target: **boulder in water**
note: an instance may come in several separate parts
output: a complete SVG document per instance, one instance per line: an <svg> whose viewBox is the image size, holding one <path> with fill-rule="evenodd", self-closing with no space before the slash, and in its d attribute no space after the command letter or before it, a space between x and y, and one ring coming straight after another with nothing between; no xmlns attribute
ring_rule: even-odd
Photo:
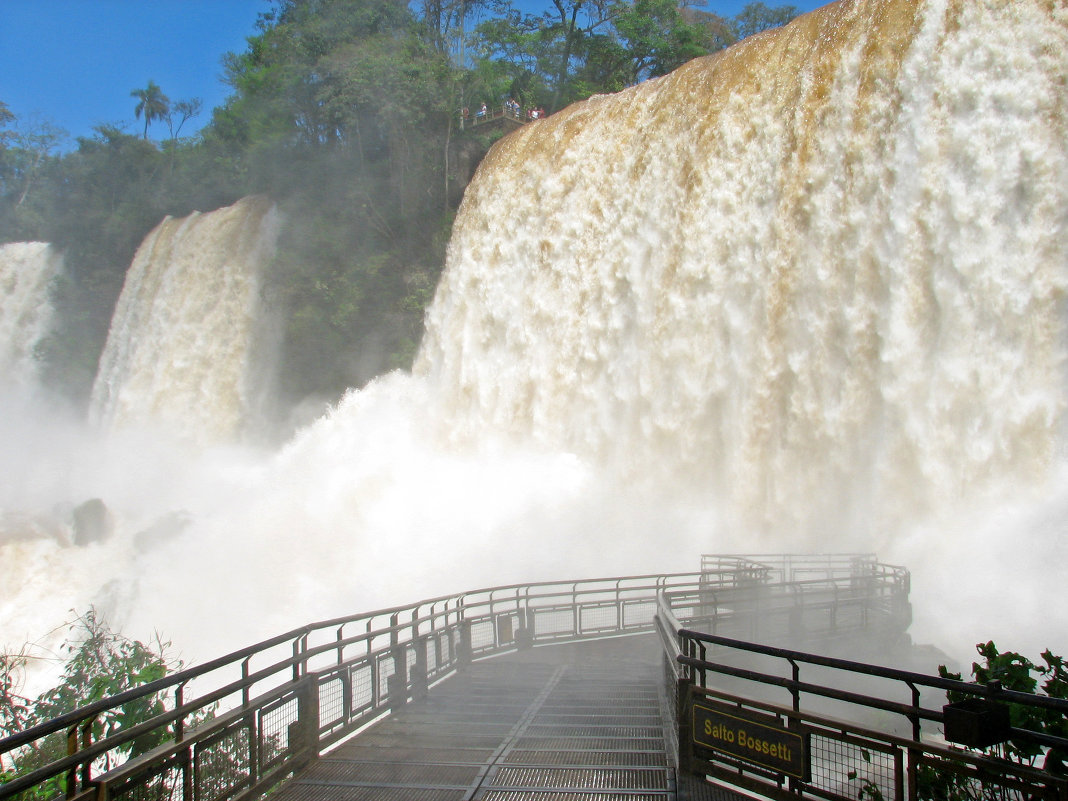
<svg viewBox="0 0 1068 801"><path fill-rule="evenodd" d="M114 530L114 519L111 513L101 499L95 498L84 502L73 509L73 543L78 546L84 546L108 539Z"/></svg>

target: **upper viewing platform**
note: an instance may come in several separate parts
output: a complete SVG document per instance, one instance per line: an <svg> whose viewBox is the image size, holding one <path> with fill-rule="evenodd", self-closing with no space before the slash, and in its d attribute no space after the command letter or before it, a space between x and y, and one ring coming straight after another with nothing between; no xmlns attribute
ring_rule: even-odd
<svg viewBox="0 0 1068 801"><path fill-rule="evenodd" d="M1002 723L974 723L1014 707L1066 714L1068 702L844 659L857 650L898 656L908 652L909 573L869 555L796 556L706 556L695 573L634 576L495 587L313 624L70 713L0 742L0 756L67 742L45 766L0 785L0 798L155 799L214 801L256 798L268 791L283 801L386 799L560 799L728 798L735 794L871 801L1068 799L1068 781L1060 776L979 750L1010 737L1040 749L1065 749L1068 740ZM93 737L93 721L136 698L159 700L150 717Z"/></svg>
<svg viewBox="0 0 1068 801"><path fill-rule="evenodd" d="M462 108L459 117L461 131L492 123L497 123L517 127L548 116L542 107L530 107L525 109L518 103L509 99L498 107L491 107L483 103L473 111L467 107Z"/></svg>

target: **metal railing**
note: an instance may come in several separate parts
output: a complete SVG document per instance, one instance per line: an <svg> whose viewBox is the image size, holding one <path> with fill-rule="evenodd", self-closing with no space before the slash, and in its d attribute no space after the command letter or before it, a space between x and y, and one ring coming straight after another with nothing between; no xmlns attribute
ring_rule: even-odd
<svg viewBox="0 0 1068 801"><path fill-rule="evenodd" d="M501 119L505 119L522 125L532 121L530 117L525 117L521 108L517 106L510 106L506 103L500 106L488 107L485 112L478 111L472 114L466 109L460 113L459 117L461 130L474 127Z"/></svg>
<svg viewBox="0 0 1068 801"><path fill-rule="evenodd" d="M985 715L993 705L1068 714L1068 701L738 640L692 629L688 601L667 590L658 598L657 629L664 651L665 682L677 768L772 798L811 798L871 801L1067 801L1068 779L976 743L971 747L955 746L940 735L947 723L947 694L970 699L957 705ZM1068 739L1007 724L1001 739L1045 749L1068 750ZM780 754L797 750L804 760L795 766L773 757ZM741 730L756 749L737 746ZM892 578L898 571L874 571Z"/></svg>
<svg viewBox="0 0 1068 801"><path fill-rule="evenodd" d="M652 631L659 598L673 597L693 620L708 620L734 631L744 618L745 592L762 591L756 601L779 614L786 604L821 596L821 603L848 609L858 597L874 605L884 594L886 575L871 571L859 595L848 588L853 578L818 579L819 592L773 586L773 572L753 577L748 559L727 558L701 572L636 576L502 586L431 599L410 605L314 623L80 709L0 741L0 760L57 737L65 737L67 754L0 786L0 799L42 796L42 788L60 782L63 796L74 799L181 799L185 801L238 801L259 795L330 746L384 714L426 694L428 686L476 659L530 646ZM141 723L93 738L94 722L128 701L155 696L165 698L164 711ZM127 757L135 740L152 734L161 745L135 757ZM818 626L852 626L843 614L821 614Z"/></svg>

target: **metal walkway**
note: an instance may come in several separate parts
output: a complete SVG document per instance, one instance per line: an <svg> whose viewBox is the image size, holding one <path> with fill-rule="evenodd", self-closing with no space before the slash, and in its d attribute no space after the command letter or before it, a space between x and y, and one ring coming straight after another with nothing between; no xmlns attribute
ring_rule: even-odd
<svg viewBox="0 0 1068 801"><path fill-rule="evenodd" d="M704 661L710 645L764 657L809 640L858 633L893 640L908 627L908 570L880 563L871 554L703 556L700 571L541 582L483 588L308 624L0 739L0 759L41 751L48 758L0 786L0 800L48 793L60 785L71 801L137 801L164 797L178 801L258 801L267 790L282 799L512 799L588 801L707 797L713 788L702 777L713 774L737 787L741 762L726 779L715 765L693 771L698 752L686 723L689 710L714 692L704 681L720 668ZM812 689L793 682L793 708L759 711L793 727L815 726L797 712L797 695ZM110 725L132 700L154 711L136 726ZM834 787L818 787L820 798L855 798L855 789ZM941 712L922 710L915 701L903 714L940 721ZM678 776L701 776L697 794ZM747 672L728 675L760 683ZM772 641L779 649L751 644ZM804 654L785 652L795 662Z"/></svg>
<svg viewBox="0 0 1068 801"><path fill-rule="evenodd" d="M430 690L427 697L384 719L310 765L271 796L279 801L362 801L366 799L420 801L524 801L598 801L610 799L642 801L677 797L674 771L667 758L658 688L663 678L659 646L654 636L630 637L537 648L475 663Z"/></svg>

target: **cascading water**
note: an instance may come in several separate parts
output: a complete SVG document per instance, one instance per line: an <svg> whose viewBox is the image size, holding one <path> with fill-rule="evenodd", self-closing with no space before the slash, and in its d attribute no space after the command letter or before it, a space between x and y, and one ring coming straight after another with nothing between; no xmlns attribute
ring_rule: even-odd
<svg viewBox="0 0 1068 801"><path fill-rule="evenodd" d="M1068 9L1047 0L844 0L655 81L583 103L514 133L494 147L466 192L414 375L394 374L350 395L266 463L199 462L183 472L142 457L133 488L129 466L112 454L120 482L104 486L99 458L79 491L103 497L120 521L112 542L46 553L39 577L77 574L65 608L96 600L134 637L160 630L203 658L305 621L481 585L600 574L691 569L701 551L872 549L913 569L918 636L966 658L969 644L992 637L1009 649L1068 651L1068 612L1050 601L1062 594L1068 483L1063 453L1066 268L1068 264ZM0 620L33 600L0 590ZM157 523L175 507L188 512L183 531Z"/></svg>
<svg viewBox="0 0 1068 801"><path fill-rule="evenodd" d="M35 357L35 349L48 331L53 315L48 287L62 268L62 255L45 242L25 242L0 245L0 378L4 391L31 391L38 378L38 364Z"/></svg>
<svg viewBox="0 0 1068 801"><path fill-rule="evenodd" d="M1050 475L1064 407L1064 292L1068 260L1067 11L1048 2L842 2L629 91L590 100L509 137L496 148L467 192L418 368L436 384L465 430L503 429L661 483L673 482L707 493L731 527L813 548L849 529L883 535L1003 478L1032 484Z"/></svg>
<svg viewBox="0 0 1068 801"><path fill-rule="evenodd" d="M278 214L265 198L247 198L229 207L180 219L167 218L150 233L136 253L119 298L93 390L90 419L106 427L163 425L181 438L202 443L232 439L243 433L258 411L264 386L263 353L271 353L270 330L261 301L259 270L273 252L278 232Z"/></svg>

